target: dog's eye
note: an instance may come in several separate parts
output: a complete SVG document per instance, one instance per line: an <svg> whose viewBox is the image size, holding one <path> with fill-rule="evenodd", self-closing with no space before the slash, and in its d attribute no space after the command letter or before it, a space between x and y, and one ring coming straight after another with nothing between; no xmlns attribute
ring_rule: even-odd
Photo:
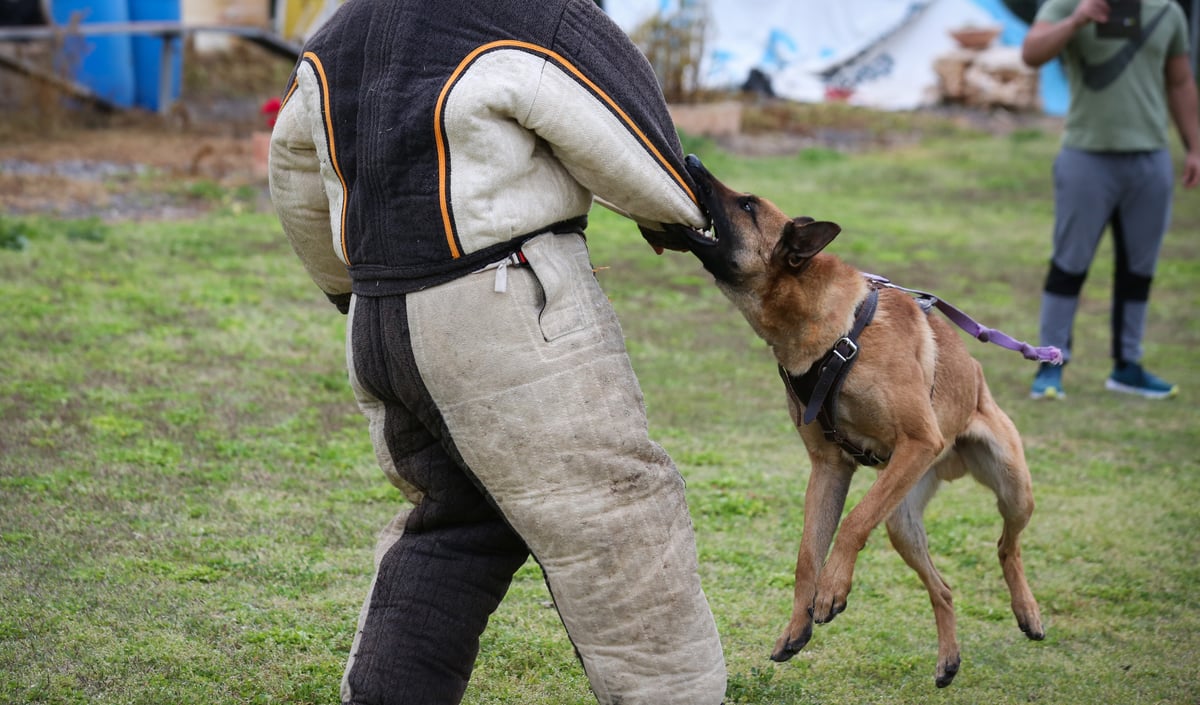
<svg viewBox="0 0 1200 705"><path fill-rule="evenodd" d="M753 213L755 208L755 202L753 198L745 197L741 199L740 198L739 207L748 213Z"/></svg>

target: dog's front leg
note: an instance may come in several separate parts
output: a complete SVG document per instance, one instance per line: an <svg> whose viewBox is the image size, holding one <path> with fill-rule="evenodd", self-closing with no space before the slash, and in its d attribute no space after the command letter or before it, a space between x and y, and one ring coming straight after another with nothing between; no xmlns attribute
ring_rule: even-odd
<svg viewBox="0 0 1200 705"><path fill-rule="evenodd" d="M812 609L813 618L816 623L827 623L846 608L857 554L865 545L871 531L898 507L903 499L930 467L946 444L938 436L936 441L930 434L927 439L903 436L895 447L888 463L879 473L877 480L842 523L828 560L820 575Z"/></svg>
<svg viewBox="0 0 1200 705"><path fill-rule="evenodd" d="M793 605L789 623L776 643L771 657L773 661L782 662L788 660L804 647L812 637L813 621L812 604L817 591L817 582L843 509L855 466L835 451L824 458L810 453L812 468L805 495L805 510L801 541L796 562Z"/></svg>

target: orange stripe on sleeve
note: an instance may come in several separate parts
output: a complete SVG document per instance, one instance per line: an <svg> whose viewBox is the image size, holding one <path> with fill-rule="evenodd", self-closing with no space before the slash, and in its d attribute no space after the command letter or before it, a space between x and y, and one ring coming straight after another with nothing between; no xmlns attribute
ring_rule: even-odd
<svg viewBox="0 0 1200 705"><path fill-rule="evenodd" d="M534 44L513 40L503 40L481 45L462 60L448 79L439 95L435 108L434 125L437 150L440 206L445 233L452 256L457 259L460 255L454 232L449 200L448 150L442 124L442 119L445 102L452 86L472 62L483 53L500 48L512 48L525 50L542 55L552 60L574 76L605 102L687 194L692 201L698 204L698 200L686 181L616 101L560 54Z"/></svg>
<svg viewBox="0 0 1200 705"><path fill-rule="evenodd" d="M348 203L348 189L340 166L338 162L332 122L329 85L324 68L319 58L316 54L310 51L304 53L303 58L311 64L316 72L320 81L322 94L322 112L331 163L342 189L342 207L340 217L340 239L343 258L348 267L351 263L348 254L346 239L346 223Z"/></svg>
<svg viewBox="0 0 1200 705"><path fill-rule="evenodd" d="M280 111L284 107L298 88L298 77L293 80L288 89L288 90L282 99L280 105Z"/></svg>

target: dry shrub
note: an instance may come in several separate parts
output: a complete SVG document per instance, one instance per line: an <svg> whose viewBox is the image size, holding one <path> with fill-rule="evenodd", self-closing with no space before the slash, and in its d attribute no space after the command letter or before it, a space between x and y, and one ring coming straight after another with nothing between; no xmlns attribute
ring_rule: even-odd
<svg viewBox="0 0 1200 705"><path fill-rule="evenodd" d="M696 103L700 91L699 74L710 16L707 0L679 0L674 10L661 10L637 27L630 36L648 58L657 76L667 101L671 103Z"/></svg>

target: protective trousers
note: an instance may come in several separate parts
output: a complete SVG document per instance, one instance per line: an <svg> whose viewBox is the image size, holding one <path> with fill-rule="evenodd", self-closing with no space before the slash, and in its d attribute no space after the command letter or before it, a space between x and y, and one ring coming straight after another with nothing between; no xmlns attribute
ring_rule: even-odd
<svg viewBox="0 0 1200 705"><path fill-rule="evenodd" d="M376 552L377 571L363 609L342 688L343 702L437 705L461 701L487 620L530 551L540 563L557 608L599 702L606 705L716 705L725 693L725 667L715 624L699 582L696 549L681 478L667 454L648 438L644 404L612 306L595 280L582 235L544 233L522 247L529 265L488 270L402 297L355 297L347 341L351 378L382 468L416 505L384 530Z"/></svg>
<svg viewBox="0 0 1200 705"><path fill-rule="evenodd" d="M1172 162L1168 150L1125 153L1101 153L1063 148L1054 162L1055 218L1052 260L1044 288L1040 318L1040 344L1058 346L1068 361L1071 356L1073 322L1078 308L1080 294L1106 225L1112 225L1115 260L1112 312L1112 359L1122 362L1140 362L1149 295L1161 245L1170 220L1173 186Z"/></svg>

